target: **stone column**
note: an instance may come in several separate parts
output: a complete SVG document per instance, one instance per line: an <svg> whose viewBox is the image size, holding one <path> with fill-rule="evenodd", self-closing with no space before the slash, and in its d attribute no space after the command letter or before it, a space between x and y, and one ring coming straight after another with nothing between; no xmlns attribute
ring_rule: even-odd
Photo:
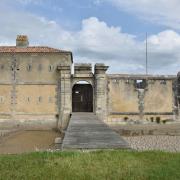
<svg viewBox="0 0 180 180"><path fill-rule="evenodd" d="M57 69L59 73L58 91L58 106L59 116L57 126L61 129L65 129L67 126L68 122L70 118L70 116L72 109L72 97L71 80L71 66L65 65L59 65Z"/></svg>
<svg viewBox="0 0 180 180"><path fill-rule="evenodd" d="M95 113L98 117L100 119L104 121L108 120L107 119L107 77L106 72L108 68L108 66L106 66L103 64L95 64L94 76L95 88Z"/></svg>
<svg viewBox="0 0 180 180"><path fill-rule="evenodd" d="M180 72L178 72L176 80L176 84L175 82L176 86L174 92L175 96L174 94L176 102L175 103L176 108L175 109L177 118L176 116L177 121L178 120L180 120Z"/></svg>

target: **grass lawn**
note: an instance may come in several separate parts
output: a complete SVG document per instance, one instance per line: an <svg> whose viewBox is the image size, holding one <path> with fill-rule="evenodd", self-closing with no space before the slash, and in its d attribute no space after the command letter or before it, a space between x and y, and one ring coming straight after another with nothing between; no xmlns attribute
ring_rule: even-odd
<svg viewBox="0 0 180 180"><path fill-rule="evenodd" d="M0 179L39 179L58 179L62 180L69 179L75 179L82 180L95 179L99 180L104 179L109 179L113 180L122 179L129 179L127 180L135 179L140 180L153 179L171 180L180 179L180 153L151 152L115 151L107 151L85 152L61 152L51 153L47 152L37 153L24 154L20 155L0 155Z"/></svg>

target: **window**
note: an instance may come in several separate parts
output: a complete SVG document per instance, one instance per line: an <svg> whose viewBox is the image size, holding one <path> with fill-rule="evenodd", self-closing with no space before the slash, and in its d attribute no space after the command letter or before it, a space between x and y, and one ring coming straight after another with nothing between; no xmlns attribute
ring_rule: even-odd
<svg viewBox="0 0 180 180"><path fill-rule="evenodd" d="M147 84L146 80L142 79L140 80L135 80L135 87L138 89L145 89L147 85Z"/></svg>
<svg viewBox="0 0 180 180"><path fill-rule="evenodd" d="M0 65L0 69L3 70L4 69L4 65L2 65L4 64Z"/></svg>
<svg viewBox="0 0 180 180"><path fill-rule="evenodd" d="M27 101L29 104L30 100L30 97L27 97Z"/></svg>
<svg viewBox="0 0 180 180"><path fill-rule="evenodd" d="M32 69L32 67L29 63L27 66L27 71L31 71Z"/></svg>
<svg viewBox="0 0 180 180"><path fill-rule="evenodd" d="M0 104L3 104L4 103L4 99L1 95L0 97Z"/></svg>
<svg viewBox="0 0 180 180"><path fill-rule="evenodd" d="M40 95L38 98L39 103L42 102L42 97Z"/></svg>
<svg viewBox="0 0 180 180"><path fill-rule="evenodd" d="M49 65L49 72L52 72L54 69L53 65Z"/></svg>

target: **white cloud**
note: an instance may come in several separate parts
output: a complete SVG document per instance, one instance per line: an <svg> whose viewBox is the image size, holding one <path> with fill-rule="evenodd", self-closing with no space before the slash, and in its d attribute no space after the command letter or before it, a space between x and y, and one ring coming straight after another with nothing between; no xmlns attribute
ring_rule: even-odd
<svg viewBox="0 0 180 180"><path fill-rule="evenodd" d="M136 15L140 18L144 19L151 22L160 24L169 27L177 29L180 29L180 18L179 20L180 14L180 1L178 0L96 0L94 1L103 2L108 2L119 8L121 10L123 10L132 13Z"/></svg>
<svg viewBox="0 0 180 180"><path fill-rule="evenodd" d="M43 3L43 0L14 0L20 3L25 5L29 4L33 4L38 5ZM47 0L45 0L45 1L46 1Z"/></svg>
<svg viewBox="0 0 180 180"><path fill-rule="evenodd" d="M7 14L7 9L0 7L0 16L5 17L0 19L1 34L0 35L0 44L15 44L15 39L17 34L26 34L29 36L30 44L42 45L46 45L54 47L61 48L73 51L75 62L102 62L110 65L110 72L123 73L141 73L145 72L145 42L137 40L135 36L123 32L120 27L108 26L105 22L99 21L95 16L82 21L82 25L79 31L72 32L62 28L61 26L54 21L48 20L42 17L35 16L35 15L26 13L22 11L17 11L11 7ZM175 74L179 71L180 57L180 35L174 31L168 30L148 37L148 53L150 73L156 73Z"/></svg>
<svg viewBox="0 0 180 180"><path fill-rule="evenodd" d="M82 22L82 27L81 31L71 34L71 47L80 60L87 59L87 58L93 62L98 61L102 61L110 65L111 65L112 71L117 72L122 72L143 73L145 70L145 41L138 41L135 36L128 34L122 32L121 28L117 27L110 27L104 22L100 22L96 17L92 17L87 19ZM180 45L180 34L176 33L177 32L171 30L167 30L155 35L148 37L148 55L150 72L159 74L161 73L172 74L176 74L178 70L178 64L180 64L180 51L179 53Z"/></svg>

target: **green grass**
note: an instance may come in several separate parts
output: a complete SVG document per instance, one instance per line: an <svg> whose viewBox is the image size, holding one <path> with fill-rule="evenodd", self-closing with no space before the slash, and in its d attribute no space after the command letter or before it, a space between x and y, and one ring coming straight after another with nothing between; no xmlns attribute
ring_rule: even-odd
<svg viewBox="0 0 180 180"><path fill-rule="evenodd" d="M50 153L46 152L40 153L36 153L17 155L0 155L0 179L6 179L4 180L13 179L44 179L60 179L64 180L69 179L75 179L82 180L95 179L99 180L104 179L118 180L116 179L140 180L153 179L171 180L180 179L180 153L151 152L144 152L122 151L97 151L95 152L64 152Z"/></svg>

